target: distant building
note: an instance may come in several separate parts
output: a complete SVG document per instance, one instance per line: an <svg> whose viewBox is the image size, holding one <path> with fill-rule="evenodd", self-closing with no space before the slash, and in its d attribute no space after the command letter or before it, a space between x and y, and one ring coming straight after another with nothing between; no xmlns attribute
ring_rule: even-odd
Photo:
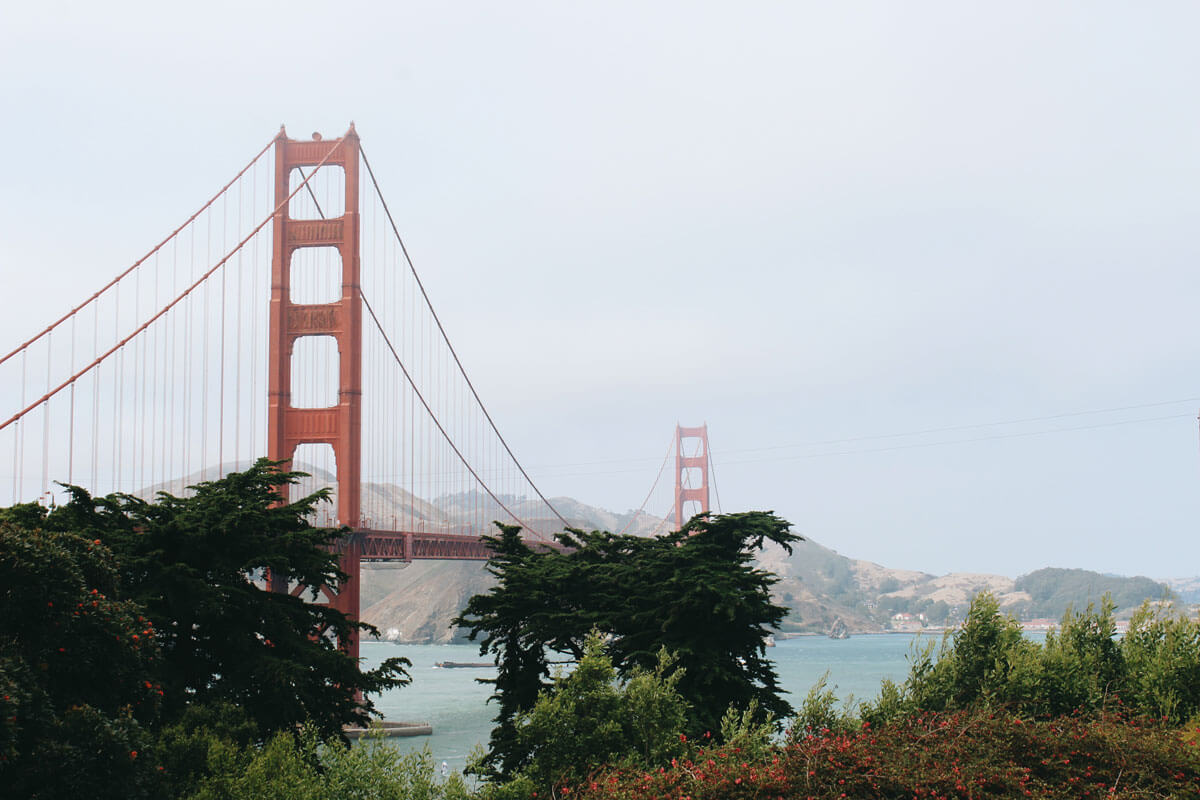
<svg viewBox="0 0 1200 800"><path fill-rule="evenodd" d="M1021 622L1021 626L1024 631L1031 632L1045 632L1057 626L1057 620L1050 618L1035 618Z"/></svg>
<svg viewBox="0 0 1200 800"><path fill-rule="evenodd" d="M926 620L923 614L914 615L906 612L900 612L893 615L889 624L890 629L894 631L905 632L919 632L924 628Z"/></svg>

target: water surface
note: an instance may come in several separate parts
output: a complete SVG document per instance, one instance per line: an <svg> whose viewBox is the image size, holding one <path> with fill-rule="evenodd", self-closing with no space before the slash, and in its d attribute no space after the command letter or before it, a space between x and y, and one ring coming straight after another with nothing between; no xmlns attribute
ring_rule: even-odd
<svg viewBox="0 0 1200 800"><path fill-rule="evenodd" d="M374 642L362 642L362 654L367 665L373 667L389 656L404 656L413 661L411 686L386 693L375 701L387 719L430 722L434 731L431 736L394 739L396 746L407 749L429 746L437 763L446 761L451 769L461 770L472 747L487 742L496 705L487 703L492 687L477 683L477 678L494 676L495 669L436 669L435 663L444 661L475 662L492 660L479 655L476 645L402 645ZM840 641L818 635L780 641L766 653L774 661L781 686L792 694L786 697L796 707L823 674L829 672L828 685L843 700L852 695L859 700L876 697L882 678L900 681L909 673L907 657L915 640L928 641L930 636L894 635L859 635Z"/></svg>

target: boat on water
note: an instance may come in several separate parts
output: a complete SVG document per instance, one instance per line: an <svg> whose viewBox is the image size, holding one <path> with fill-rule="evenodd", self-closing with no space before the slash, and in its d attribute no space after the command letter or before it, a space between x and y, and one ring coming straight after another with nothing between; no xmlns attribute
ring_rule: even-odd
<svg viewBox="0 0 1200 800"><path fill-rule="evenodd" d="M464 662L444 661L442 662L436 662L434 666L437 668L491 668L495 666L492 662Z"/></svg>

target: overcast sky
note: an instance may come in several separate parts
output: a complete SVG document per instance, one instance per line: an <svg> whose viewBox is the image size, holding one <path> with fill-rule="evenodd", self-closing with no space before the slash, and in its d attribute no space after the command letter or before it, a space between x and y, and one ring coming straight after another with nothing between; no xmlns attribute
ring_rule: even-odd
<svg viewBox="0 0 1200 800"><path fill-rule="evenodd" d="M293 137L340 135L353 119L435 305L501 431L545 491L622 511L638 505L651 485L676 424L709 424L722 509L774 508L806 535L845 554L914 570L1024 573L1048 565L1163 577L1200 574L1200 444L1195 416L1200 405L1200 237L1199 7L1193 3L601 3L324 3L37 3L0 5L0 269L3 279L0 351L15 346L140 256L210 195L285 123Z"/></svg>

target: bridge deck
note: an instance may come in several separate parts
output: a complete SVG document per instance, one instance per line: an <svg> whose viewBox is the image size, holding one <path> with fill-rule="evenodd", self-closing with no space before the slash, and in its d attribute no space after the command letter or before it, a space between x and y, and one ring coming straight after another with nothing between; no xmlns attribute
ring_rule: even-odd
<svg viewBox="0 0 1200 800"><path fill-rule="evenodd" d="M478 535L420 531L393 531L373 529L357 529L353 535L360 538L362 559L369 561L457 560L486 561L493 553ZM562 549L557 543L535 541L529 544L555 549Z"/></svg>

